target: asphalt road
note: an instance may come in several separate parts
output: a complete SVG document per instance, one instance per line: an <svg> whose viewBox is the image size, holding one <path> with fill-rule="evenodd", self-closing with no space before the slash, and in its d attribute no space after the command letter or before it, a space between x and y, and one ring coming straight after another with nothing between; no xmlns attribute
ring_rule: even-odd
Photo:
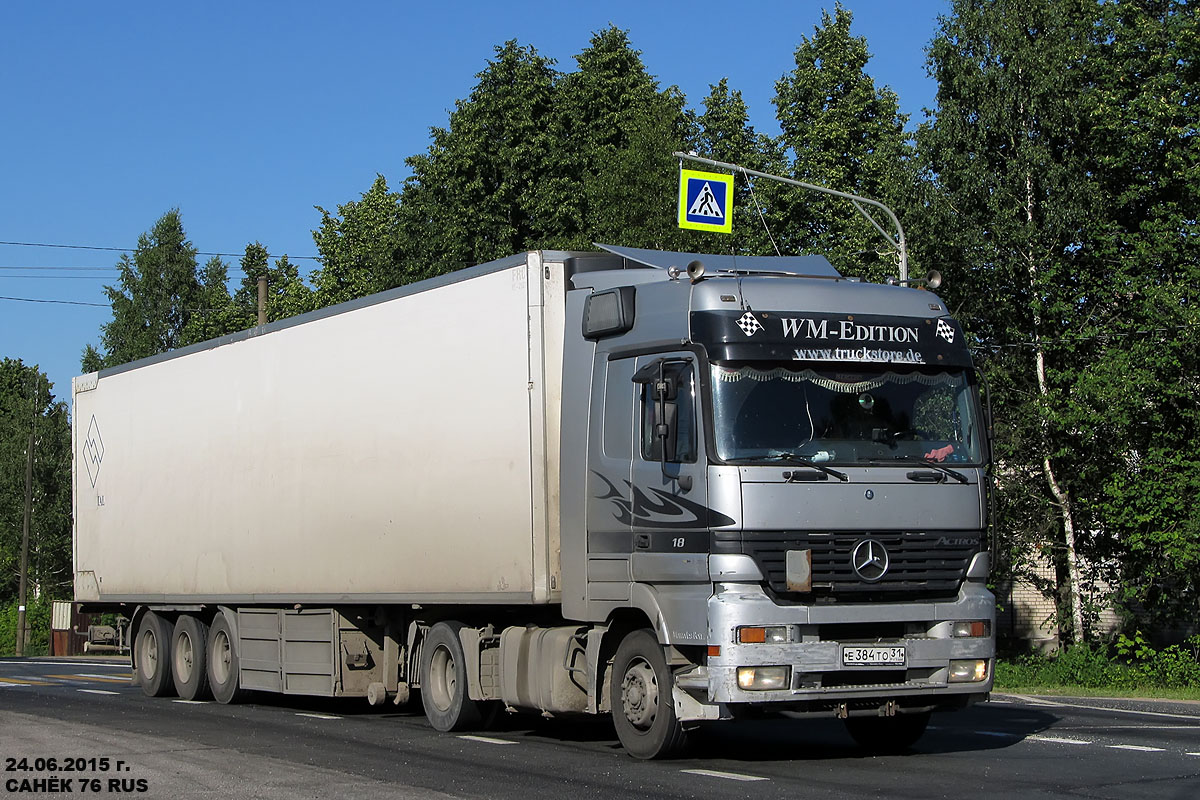
<svg viewBox="0 0 1200 800"><path fill-rule="evenodd" d="M913 798L1050 797L1185 800L1200 798L1200 705L1151 701L1041 698L994 695L992 701L963 712L935 716L930 730L909 755L864 757L836 720L787 720L726 724L698 732L688 758L658 762L639 762L624 755L609 724L595 720L565 721L515 714L484 735L468 736L434 733L419 713L368 707L365 701L331 701L266 695L237 707L147 698L130 681L126 663L98 660L0 660L0 779L6 796L58 794L124 794L168 798L543 798Z"/></svg>

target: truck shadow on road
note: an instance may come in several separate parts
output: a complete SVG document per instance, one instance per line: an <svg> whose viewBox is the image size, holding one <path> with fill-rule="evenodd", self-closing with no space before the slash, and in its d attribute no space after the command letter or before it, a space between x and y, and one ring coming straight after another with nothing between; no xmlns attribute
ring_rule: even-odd
<svg viewBox="0 0 1200 800"><path fill-rule="evenodd" d="M773 717L705 725L691 732L687 760L750 762L797 761L864 758L865 754L836 719ZM934 715L924 736L914 746L908 754L946 754L1003 750L1028 737L1049 730L1061 717L1036 708L983 705L960 712ZM532 712L511 713L499 712L480 734L511 739L557 743L597 750L622 750L609 717L541 717ZM253 693L251 703L354 718L371 717L425 725L418 694L405 706L398 707L389 703L374 708L359 700L291 696Z"/></svg>
<svg viewBox="0 0 1200 800"><path fill-rule="evenodd" d="M833 719L766 718L703 726L690 733L687 760L748 762L797 761L864 758L866 754L850 737L841 721ZM908 753L913 754L943 754L1002 750L1051 727L1060 717L1039 710L1010 708L982 707L968 712L934 716L926 733ZM621 750L611 723L606 719L539 719L529 715L519 714L500 719L491 733L509 738L524 737Z"/></svg>

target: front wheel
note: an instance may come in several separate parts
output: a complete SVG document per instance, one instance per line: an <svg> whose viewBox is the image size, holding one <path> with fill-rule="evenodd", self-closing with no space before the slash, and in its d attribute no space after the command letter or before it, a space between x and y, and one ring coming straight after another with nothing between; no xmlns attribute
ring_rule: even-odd
<svg viewBox="0 0 1200 800"><path fill-rule="evenodd" d="M641 759L666 758L681 751L686 743L686 733L676 715L673 700L673 677L667 664L663 648L651 630L642 629L633 632L623 639L616 652L611 675L610 694L614 727L623 746L631 756Z"/></svg>
<svg viewBox="0 0 1200 800"><path fill-rule="evenodd" d="M887 755L903 753L912 747L922 736L930 719L930 712L903 714L891 717L850 717L845 720L846 728L854 740L864 749L873 754Z"/></svg>
<svg viewBox="0 0 1200 800"><path fill-rule="evenodd" d="M443 732L477 729L483 725L485 708L484 704L469 697L466 658L459 635L462 624L453 620L435 623L429 630L422 645L421 686L421 701L427 718L433 728Z"/></svg>

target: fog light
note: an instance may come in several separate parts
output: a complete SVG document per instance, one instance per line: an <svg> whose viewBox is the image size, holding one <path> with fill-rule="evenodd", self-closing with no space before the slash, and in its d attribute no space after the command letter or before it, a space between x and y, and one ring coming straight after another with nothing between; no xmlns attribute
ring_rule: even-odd
<svg viewBox="0 0 1200 800"><path fill-rule="evenodd" d="M738 642L743 643L786 643L788 639L787 626L770 626L766 627L742 627L738 629Z"/></svg>
<svg viewBox="0 0 1200 800"><path fill-rule="evenodd" d="M988 661L984 659L971 659L969 660L951 660L949 664L949 682L979 682L987 679L988 667Z"/></svg>
<svg viewBox="0 0 1200 800"><path fill-rule="evenodd" d="M757 667L740 667L737 674L739 687L744 690L758 691L788 689L790 681L790 666L759 666Z"/></svg>
<svg viewBox="0 0 1200 800"><path fill-rule="evenodd" d="M957 621L952 623L951 636L955 638L980 638L990 636L990 630L991 626L989 621Z"/></svg>

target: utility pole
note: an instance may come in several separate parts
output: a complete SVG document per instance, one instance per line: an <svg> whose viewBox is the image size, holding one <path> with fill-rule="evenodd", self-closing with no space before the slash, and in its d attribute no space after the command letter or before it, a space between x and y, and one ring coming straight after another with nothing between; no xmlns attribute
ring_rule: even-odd
<svg viewBox="0 0 1200 800"><path fill-rule="evenodd" d="M27 450L27 454L22 542L20 561L18 611L15 654L19 657L24 655L26 635L26 615L28 572L28 555L32 506L32 486L36 425L38 406L38 385L39 367L35 365L34 372L33 412Z"/></svg>
<svg viewBox="0 0 1200 800"><path fill-rule="evenodd" d="M260 275L257 280L258 296L258 311L257 322L258 326L263 326L267 324L267 301L268 279L266 275Z"/></svg>

